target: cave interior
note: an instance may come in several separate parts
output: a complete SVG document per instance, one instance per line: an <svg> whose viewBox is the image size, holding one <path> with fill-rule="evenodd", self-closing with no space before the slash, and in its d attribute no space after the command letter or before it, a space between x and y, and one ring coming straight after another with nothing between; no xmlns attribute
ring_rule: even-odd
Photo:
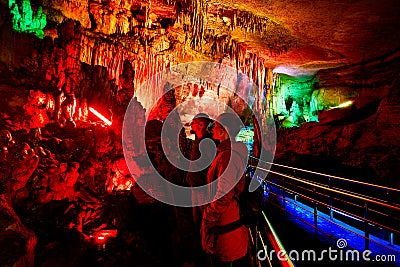
<svg viewBox="0 0 400 267"><path fill-rule="evenodd" d="M163 124L169 119L181 128L179 144L182 155L188 157L193 141L187 128L193 116L202 111L214 118L228 107L240 116L245 126L239 137L254 151L253 143L262 143L261 148L272 152L274 162L400 189L400 135L396 134L400 127L400 2L396 0L331 1L295 0L234 0L52 0L0 0L0 126L1 134L0 169L0 266L134 266L181 266L187 252L180 229L187 227L187 210L161 203L136 186L136 181L150 177L152 169L140 160L149 155L160 173L177 185L185 185L185 173L164 160L159 138ZM220 83L222 65L233 76ZM260 135L255 135L254 115L259 119ZM133 136L127 141L123 135L126 128Z"/></svg>

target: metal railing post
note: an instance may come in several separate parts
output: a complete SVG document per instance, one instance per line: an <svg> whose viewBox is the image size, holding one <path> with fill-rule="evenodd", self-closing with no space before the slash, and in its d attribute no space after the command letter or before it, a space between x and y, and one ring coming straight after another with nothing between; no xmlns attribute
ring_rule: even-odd
<svg viewBox="0 0 400 267"><path fill-rule="evenodd" d="M314 224L316 231L317 234L318 232L318 215L317 217L318 209L316 199L316 189L314 186L313 190L314 198Z"/></svg>
<svg viewBox="0 0 400 267"><path fill-rule="evenodd" d="M259 238L257 233L258 231L258 227L256 224L255 229L255 237L254 244L255 242L255 247L254 251L256 255L253 259L252 266L256 266L256 264L258 261L257 257L257 253L259 250Z"/></svg>
<svg viewBox="0 0 400 267"><path fill-rule="evenodd" d="M285 178L283 177L282 181L283 183L283 187L282 191L283 189L282 195L283 203L284 207L287 207L286 206L286 191L285 187L286 189L285 185L286 186L285 182ZM285 212L286 212L286 208L285 208Z"/></svg>
<svg viewBox="0 0 400 267"><path fill-rule="evenodd" d="M318 220L318 216L324 216L323 212L328 211L331 222L337 225L343 222L341 218L347 217L346 220L353 220L357 221L356 226L357 230L364 231L365 245L365 249L370 249L370 239L374 234L376 230L385 234L385 242L380 244L383 246L394 245L398 240L394 240L400 232L397 227L397 223L399 219L400 205L399 199L400 189L374 184L349 179L282 165L270 163L272 165L287 168L295 171L280 172L258 167L261 171L268 172L278 179L271 180L271 186L277 188L277 192L273 194L279 196L279 204L283 205L283 208L285 216L292 215L298 217L295 213L292 213L288 207L294 206L299 207L308 212L307 221L309 215L313 212L315 233L318 238L318 232L324 233L324 229L319 229ZM311 177L303 178L302 174L297 177L296 171L308 173L321 176L317 181ZM354 188L352 184L366 186L368 189ZM379 194L373 194L371 189L380 190ZM343 228L348 231L354 231L344 225ZM318 206L321 206L321 211L318 215ZM303 209L302 204L309 206ZM294 201L290 198L293 193ZM312 225L312 222L308 221L307 224ZM323 223L326 217L322 217ZM342 184L343 180L347 184ZM348 182L352 185L347 186ZM364 234L361 232L360 237ZM321 178L325 178L321 182ZM296 201L302 202L301 204Z"/></svg>
<svg viewBox="0 0 400 267"><path fill-rule="evenodd" d="M368 220L368 206L367 202L365 202L364 219L365 219L364 222L365 241L365 250L369 250L369 224L367 220Z"/></svg>
<svg viewBox="0 0 400 267"><path fill-rule="evenodd" d="M296 182L292 183L294 184L294 192L297 192L297 183ZM296 203L297 199L297 194L294 194L294 200ZM296 172L294 169L293 173L293 177L296 177Z"/></svg>
<svg viewBox="0 0 400 267"><path fill-rule="evenodd" d="M390 245L393 245L394 243L394 235L393 231L389 231L388 234L388 240ZM387 225L390 229L391 227L391 217L389 213L388 214ZM388 191L386 191L386 197L387 203L391 204L390 203L390 192Z"/></svg>
<svg viewBox="0 0 400 267"><path fill-rule="evenodd" d="M330 208L329 206L330 216L330 220L333 220L333 210L332 208L333 206L331 192L329 195L329 204ZM328 184L329 188L331 188L331 177L329 177Z"/></svg>

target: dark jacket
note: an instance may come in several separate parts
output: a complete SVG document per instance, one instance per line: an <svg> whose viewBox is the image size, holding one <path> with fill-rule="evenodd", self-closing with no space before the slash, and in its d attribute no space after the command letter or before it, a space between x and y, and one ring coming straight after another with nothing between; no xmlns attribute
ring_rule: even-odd
<svg viewBox="0 0 400 267"><path fill-rule="evenodd" d="M192 171L196 165L194 161L199 159L201 155L199 146L201 141L208 138L215 143L210 134L206 134L201 138L195 140L193 146L191 154L191 164L189 167L189 171L186 177L186 182L192 187L196 187L201 186L207 184L207 177L208 167L200 171ZM204 156L204 160L197 163L202 165L206 161L211 162L215 152L215 146L209 143L205 143Z"/></svg>
<svg viewBox="0 0 400 267"><path fill-rule="evenodd" d="M219 233L218 229L229 224L237 221L240 219L238 202L237 201L238 196L244 189L244 174L247 162L248 149L242 142L231 142L227 140L218 145L217 150L217 155L211 165L207 176L209 192L213 200L210 204L206 205L203 215L202 228L201 230L203 250L216 256L223 262L228 262L236 260L245 256L247 252L248 242L248 231L246 227L242 226L226 233Z"/></svg>

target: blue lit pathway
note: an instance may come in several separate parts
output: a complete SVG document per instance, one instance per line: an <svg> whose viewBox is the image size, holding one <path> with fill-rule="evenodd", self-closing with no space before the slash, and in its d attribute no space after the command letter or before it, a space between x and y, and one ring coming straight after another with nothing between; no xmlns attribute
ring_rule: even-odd
<svg viewBox="0 0 400 267"><path fill-rule="evenodd" d="M314 227L314 220L313 209L289 198L284 201L276 196L270 195L266 208L266 213L283 244L287 253L291 255L296 266L400 266L400 246L396 245L390 245L388 241L370 235L370 256L365 250L365 239L363 238L364 232L361 231L336 219L331 222L329 216L318 211L317 227L321 231L316 231ZM363 252L366 253L364 257L371 260L369 261L363 260ZM336 213L334 217L340 217Z"/></svg>

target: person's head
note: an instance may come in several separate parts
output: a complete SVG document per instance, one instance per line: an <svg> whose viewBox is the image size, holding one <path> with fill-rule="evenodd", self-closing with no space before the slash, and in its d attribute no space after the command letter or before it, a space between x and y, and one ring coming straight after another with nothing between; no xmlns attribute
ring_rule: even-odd
<svg viewBox="0 0 400 267"><path fill-rule="evenodd" d="M190 124L192 132L196 135L196 138L200 138L206 134L208 125L213 121L207 114L203 113L199 113L193 118L191 124Z"/></svg>
<svg viewBox="0 0 400 267"><path fill-rule="evenodd" d="M222 141L229 139L234 140L236 136L239 132L243 124L239 117L236 114L232 113L224 113L220 115L219 115L215 121L214 123L213 132L213 138L217 140Z"/></svg>

